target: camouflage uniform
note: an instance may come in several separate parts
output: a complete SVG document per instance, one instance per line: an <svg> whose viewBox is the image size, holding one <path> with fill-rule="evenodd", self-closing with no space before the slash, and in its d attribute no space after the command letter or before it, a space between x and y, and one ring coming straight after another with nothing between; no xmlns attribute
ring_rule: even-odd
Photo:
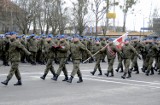
<svg viewBox="0 0 160 105"><path fill-rule="evenodd" d="M18 79L18 83L21 83L21 76L18 68L20 60L20 50L22 50L28 55L32 54L19 42L19 41L15 39L11 39L11 41L9 49L9 59L11 63L11 68L6 80L3 82L1 82L2 84L7 85L9 80L11 79L14 74L15 74L16 78Z"/></svg>

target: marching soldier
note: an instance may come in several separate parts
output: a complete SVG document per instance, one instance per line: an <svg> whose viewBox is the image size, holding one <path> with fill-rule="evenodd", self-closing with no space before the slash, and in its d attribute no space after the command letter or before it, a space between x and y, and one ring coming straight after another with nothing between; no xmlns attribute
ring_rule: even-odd
<svg viewBox="0 0 160 105"><path fill-rule="evenodd" d="M93 71L89 73L92 73L90 74L94 75L98 68L99 71L99 74L97 75L102 75L102 71L101 68L100 63L102 59L102 54L104 53L101 52L96 55L95 56L96 63ZM103 48L100 43L99 40L96 40L96 42L93 47L92 52L92 54L96 54L95 53Z"/></svg>
<svg viewBox="0 0 160 105"><path fill-rule="evenodd" d="M36 61L37 49L37 42L34 37L36 36L33 34L30 36L30 38L27 43L27 46L30 52L31 52L31 56L30 57L31 63L32 65L36 65Z"/></svg>
<svg viewBox="0 0 160 105"><path fill-rule="evenodd" d="M9 80L11 79L14 74L15 74L15 75L18 80L19 81L15 84L14 84L15 86L20 85L22 85L21 78L21 76L18 68L20 60L20 50L22 50L28 55L32 54L16 39L16 34L15 32L11 32L10 36L11 40L9 48L9 59L11 63L11 68L6 80L2 82L1 83L5 85L8 85Z"/></svg>
<svg viewBox="0 0 160 105"><path fill-rule="evenodd" d="M147 65L146 63L147 67L146 76L149 76L149 72L151 76L152 74L153 76L154 72L152 65L157 53L159 50L156 44L153 44L153 39L152 38L148 38L146 46L147 53L146 57L146 61ZM150 72L151 70L151 74Z"/></svg>
<svg viewBox="0 0 160 105"><path fill-rule="evenodd" d="M130 78L131 76L131 70L129 69L130 65L130 62L132 55L133 52L136 56L138 56L140 60L141 58L136 50L133 46L129 44L129 40L126 40L124 46L122 47L122 51L123 55L124 63L125 68L123 76L120 77L124 79L125 79L127 74L128 74L127 78Z"/></svg>
<svg viewBox="0 0 160 105"><path fill-rule="evenodd" d="M67 82L72 83L72 81L75 75L77 74L79 78L80 79L76 82L79 83L83 82L82 75L82 74L79 67L81 59L82 59L82 52L80 51L86 51L88 55L89 54L91 56L92 56L91 52L80 42L79 37L78 35L75 35L73 39L73 43L71 45L70 51L71 49L71 54L73 65L73 69L71 73L71 76Z"/></svg>
<svg viewBox="0 0 160 105"><path fill-rule="evenodd" d="M54 78L51 79L57 81L59 74L60 76L60 74L62 70L65 76L65 79L62 81L67 81L68 79L68 74L67 69L65 64L68 56L68 51L70 48L69 44L68 43L67 41L66 43L65 37L66 36L62 35L61 34L60 39L58 43L57 56L59 60L59 64L60 62L59 67Z"/></svg>
<svg viewBox="0 0 160 105"><path fill-rule="evenodd" d="M52 41L52 37L54 36L51 35L50 34L46 40L47 40L47 47L46 45L47 49L46 47L46 53L48 60L46 66L46 68L42 77L39 77L44 80L49 71L53 74L53 77L55 77L55 71L53 66L52 65L53 62L55 57L55 51L54 46L56 46L54 42Z"/></svg>
<svg viewBox="0 0 160 105"><path fill-rule="evenodd" d="M116 57L116 53L117 53L121 54L120 50L113 44L113 39L108 39L109 42L107 46L100 51L105 52L106 52L108 61L108 68L107 73L104 74L108 77L109 75L109 73L111 73L110 77L113 77L114 75L113 67L114 61Z"/></svg>

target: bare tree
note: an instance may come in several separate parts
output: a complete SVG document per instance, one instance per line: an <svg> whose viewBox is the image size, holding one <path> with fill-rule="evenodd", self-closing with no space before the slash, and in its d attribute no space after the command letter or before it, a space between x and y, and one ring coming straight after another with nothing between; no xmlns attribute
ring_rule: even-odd
<svg viewBox="0 0 160 105"><path fill-rule="evenodd" d="M88 11L88 7L89 1L87 0L77 0L77 2L72 2L73 6L73 14L75 22L73 23L75 23L75 27L77 27L77 31L79 32L79 35L83 35L82 34L86 26L87 21L86 23L85 18L86 14L87 16Z"/></svg>
<svg viewBox="0 0 160 105"><path fill-rule="evenodd" d="M123 17L123 32L127 31L126 30L126 24L127 14L130 8L131 10L135 4L136 5L138 1L139 0L124 0L124 1L123 5L120 5L120 7L122 10L124 14Z"/></svg>

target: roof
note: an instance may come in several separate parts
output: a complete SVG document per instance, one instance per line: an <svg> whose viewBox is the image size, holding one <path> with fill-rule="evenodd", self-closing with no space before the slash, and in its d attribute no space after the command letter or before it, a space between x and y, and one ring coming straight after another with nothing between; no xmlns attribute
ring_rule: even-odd
<svg viewBox="0 0 160 105"><path fill-rule="evenodd" d="M129 32L128 36L145 36L155 33L153 32L143 32L145 33L141 32ZM110 32L105 35L106 36L120 36L126 33L124 32ZM98 36L105 36L102 34L98 34Z"/></svg>

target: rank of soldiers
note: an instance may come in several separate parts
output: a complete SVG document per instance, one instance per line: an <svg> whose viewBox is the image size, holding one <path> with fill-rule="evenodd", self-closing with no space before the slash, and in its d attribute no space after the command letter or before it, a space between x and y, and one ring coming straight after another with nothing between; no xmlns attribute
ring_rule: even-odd
<svg viewBox="0 0 160 105"><path fill-rule="evenodd" d="M137 61L138 57L143 63L143 67L140 69L144 72L146 76L153 75L155 71L160 75L160 38L155 39L151 37L144 38L143 40L139 40L136 36L131 39L127 38L120 49L114 43L112 38L106 39L108 38L97 38L75 35L71 36L63 35L59 35L53 36L52 34L46 35L45 34L39 35L32 34L30 35L19 35L15 32L9 32L4 35L0 35L0 58L3 62L3 66L11 66L9 73L5 81L1 82L2 84L7 85L10 80L15 73L16 79L17 77L18 82L13 85L18 86L22 85L21 76L20 72L18 68L19 66L19 62L26 63L31 63L32 65L41 64L46 66L44 73L40 78L44 81L49 71L53 74L52 80L57 81L61 71L63 71L65 78L62 80L72 84L73 77L77 74L79 78L78 83L83 82L82 75L80 68L80 64L88 58L90 57L87 63L95 62L95 66L91 72L91 76L95 74L98 69L99 73L99 76L103 75L102 73L101 62L106 62L104 58L107 58L108 68L106 69L106 73L103 74L109 77L114 77L114 71L119 72L124 72L121 78L125 79L127 78L131 78L131 73L134 72L139 75L139 67ZM66 65L70 60L73 64L73 68L71 73L69 77ZM113 69L114 62L117 57L118 63L117 69ZM58 70L55 70L54 67L53 62L59 65ZM94 56L92 55L98 53Z"/></svg>

